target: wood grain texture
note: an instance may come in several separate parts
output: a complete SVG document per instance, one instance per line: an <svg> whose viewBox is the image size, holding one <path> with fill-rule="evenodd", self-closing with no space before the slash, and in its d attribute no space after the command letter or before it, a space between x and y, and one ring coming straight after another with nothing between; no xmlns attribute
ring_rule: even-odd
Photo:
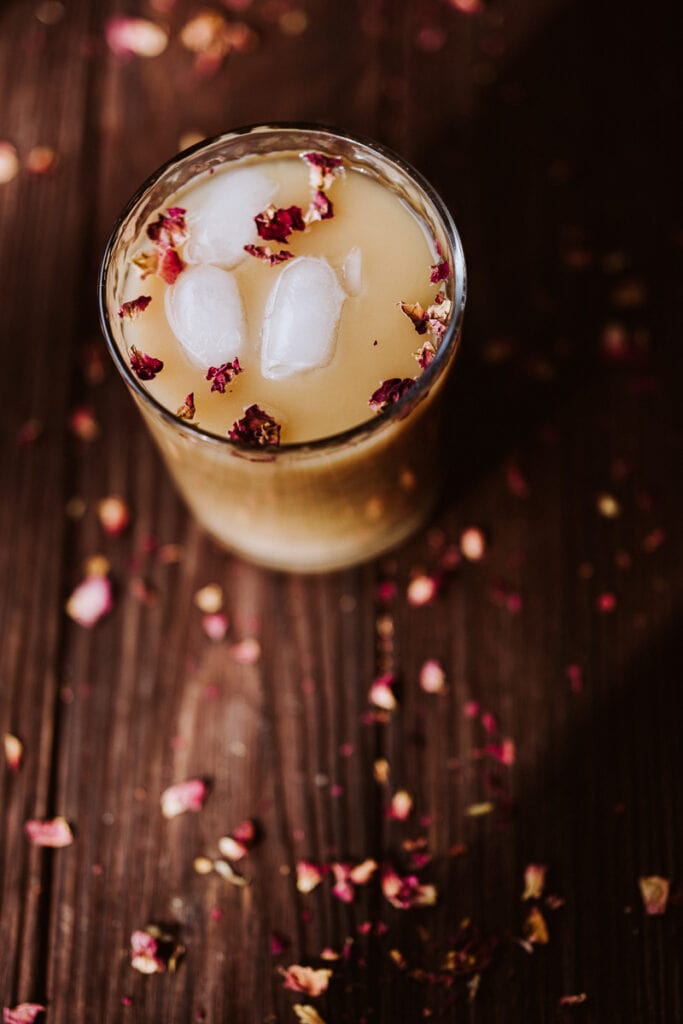
<svg viewBox="0 0 683 1024"><path fill-rule="evenodd" d="M106 49L103 26L119 5L73 1L51 25L44 5L8 4L0 15L0 137L15 144L22 162L33 145L53 145L59 162L48 176L20 175L0 188L3 437L0 453L0 729L24 740L21 772L0 771L0 1001L45 1001L48 1022L289 1023L295 1002L314 1003L326 1024L583 1022L668 1024L682 1019L681 612L683 589L681 518L681 68L671 32L631 6L494 1L474 16L437 0L335 4L262 1L225 7L257 34L252 52L234 53L210 79L198 76L178 34L196 7L188 2L125 8L167 25L171 44L160 58L117 60ZM143 178L178 148L181 134L273 119L320 120L376 136L409 157L444 193L462 230L471 279L466 339L450 389L444 498L433 522L400 550L375 563L318 579L264 572L219 551L185 513L113 367L97 384L83 370L98 334L94 304L98 257L117 211ZM296 862L375 861L409 868L411 842L431 857L418 876L439 889L435 908L392 909L374 878L348 905L333 897L330 875L309 895L296 890ZM95 553L107 556L115 586L114 612L88 631L63 616L64 601ZM175 926L187 952L176 974L145 977L130 968L130 934L153 920ZM246 887L194 871L195 857L218 857L217 841L246 817L257 818L263 838L239 865ZM525 945L524 870L531 863L547 865L547 944ZM158 803L165 786L199 775L211 781L203 811L166 821ZM22 833L26 819L58 814L73 823L74 846L53 852L32 848ZM317 1000L284 990L281 970L294 962L332 968L331 989ZM221 584L229 627L224 641L208 640L193 595L209 581ZM97 518L97 501L121 493L132 507L132 525L121 537L106 537ZM486 531L486 557L443 570L444 558L470 524ZM381 671L396 672L398 709L385 717L371 714L367 689ZM637 884L644 874L671 879L670 902L663 916L645 915ZM408 602L409 581L419 572L440 574L440 594L425 608ZM89 443L67 428L70 411L90 404L101 432ZM445 667L446 689L430 695L419 687L420 667L432 657ZM392 795L405 788L415 803L407 822L386 815ZM471 922L472 962L457 975L451 955L463 946L463 922ZM33 444L17 444L17 432L33 417L43 426ZM625 352L605 352L605 329L621 331ZM258 639L260 654L243 664L236 643ZM617 518L599 515L601 493L619 501ZM584 994L586 1002L561 1007L561 997Z"/></svg>

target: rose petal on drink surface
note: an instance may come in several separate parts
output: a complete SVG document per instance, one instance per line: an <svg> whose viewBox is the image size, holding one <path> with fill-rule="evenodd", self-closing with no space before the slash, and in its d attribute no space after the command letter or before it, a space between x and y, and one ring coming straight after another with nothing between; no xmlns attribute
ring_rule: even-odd
<svg viewBox="0 0 683 1024"><path fill-rule="evenodd" d="M133 345L130 347L129 358L131 368L138 378L144 381L154 379L159 372L163 369L164 365L163 361L140 350Z"/></svg>
<svg viewBox="0 0 683 1024"><path fill-rule="evenodd" d="M450 276L450 265L448 260L443 254L441 247L437 240L436 245L437 253L439 257L437 263L431 266L430 283L438 283L448 280Z"/></svg>
<svg viewBox="0 0 683 1024"><path fill-rule="evenodd" d="M563 995L559 1001L559 1006L562 1007L578 1005L584 1004L587 1000L587 993L580 993L578 994Z"/></svg>
<svg viewBox="0 0 683 1024"><path fill-rule="evenodd" d="M304 217L305 224L331 219L334 215L334 210L332 202L323 190L317 190L314 195Z"/></svg>
<svg viewBox="0 0 683 1024"><path fill-rule="evenodd" d="M235 357L233 361L224 363L217 367L211 366L207 371L206 376L206 380L211 381L211 392L215 391L224 394L227 387L239 373L243 372L238 359Z"/></svg>
<svg viewBox="0 0 683 1024"><path fill-rule="evenodd" d="M309 173L310 185L312 189L325 191L330 188L334 180L343 170L343 161L341 157L337 157L318 152L309 152L301 154L301 158L309 165Z"/></svg>
<svg viewBox="0 0 683 1024"><path fill-rule="evenodd" d="M176 415L180 418L190 420L194 419L196 412L194 400L194 393L190 392L186 397L182 405L177 410Z"/></svg>
<svg viewBox="0 0 683 1024"><path fill-rule="evenodd" d="M241 295L236 281L232 274L214 265L188 267L167 290L165 296L166 315L171 329L189 356L195 361L207 366L219 366L228 358L234 359L244 345L246 327Z"/></svg>
<svg viewBox="0 0 683 1024"><path fill-rule="evenodd" d="M346 296L331 265L323 257L298 257L284 266L269 296L264 316L261 367L263 376L270 379L280 379L294 374L328 365L334 355L338 323Z"/></svg>
<svg viewBox="0 0 683 1024"><path fill-rule="evenodd" d="M46 1008L43 1004L27 1003L21 1003L12 1008L8 1007L3 1007L3 1024L33 1024L39 1014L46 1012Z"/></svg>
<svg viewBox="0 0 683 1024"><path fill-rule="evenodd" d="M170 819L189 811L197 813L201 810L208 795L208 785L202 778L193 778L169 787L161 794L161 809L164 817Z"/></svg>
<svg viewBox="0 0 683 1024"><path fill-rule="evenodd" d="M274 181L257 168L240 168L213 177L206 187L200 185L193 194L191 207L187 211L186 217L189 234L183 253L184 259L191 264L209 263L229 269L245 258L244 246L257 242L258 236L254 219L269 203L277 187Z"/></svg>
<svg viewBox="0 0 683 1024"><path fill-rule="evenodd" d="M158 56L166 49L168 42L168 35L162 27L146 19L134 17L120 16L109 19L105 27L105 36L108 47L114 55L121 57L131 56L150 57Z"/></svg>
<svg viewBox="0 0 683 1024"><path fill-rule="evenodd" d="M72 844L74 837L68 822L64 817L60 816L47 820L39 820L35 819L26 821L24 827L25 834L32 843L37 846L51 848L62 848Z"/></svg>
<svg viewBox="0 0 683 1024"><path fill-rule="evenodd" d="M140 295L135 299L125 302L119 307L118 314L120 318L136 319L147 307L152 300L151 296Z"/></svg>
<svg viewBox="0 0 683 1024"><path fill-rule="evenodd" d="M89 629L111 611L113 606L112 588L109 578L105 575L89 575L72 592L65 606L67 615L80 625Z"/></svg>
<svg viewBox="0 0 683 1024"><path fill-rule="evenodd" d="M383 381L370 397L369 402L370 408L379 414L391 405L397 402L413 387L416 382L414 378L391 378Z"/></svg>
<svg viewBox="0 0 683 1024"><path fill-rule="evenodd" d="M156 273L166 284L171 285L175 282L178 276L184 268L185 264L175 249L170 248L164 250L161 254L157 266Z"/></svg>
<svg viewBox="0 0 683 1024"><path fill-rule="evenodd" d="M202 629L208 638L215 641L220 641L226 636L228 628L228 620L226 615L221 612L205 613L202 619Z"/></svg>
<svg viewBox="0 0 683 1024"><path fill-rule="evenodd" d="M287 250L280 250L276 253L267 246L248 244L243 247L247 253L255 257L268 262L270 266L274 266L293 258L294 254Z"/></svg>
<svg viewBox="0 0 683 1024"><path fill-rule="evenodd" d="M271 240L286 243L291 233L295 231L303 231L306 227L301 208L295 205L285 208L277 208L273 205L269 205L266 209L258 213L254 219L259 237L266 241Z"/></svg>
<svg viewBox="0 0 683 1024"><path fill-rule="evenodd" d="M245 409L245 414L240 420L236 421L228 432L228 439L254 447L279 446L281 426L266 412L254 404Z"/></svg>
<svg viewBox="0 0 683 1024"><path fill-rule="evenodd" d="M411 321L415 329L418 334L424 334L427 329L427 322L428 318L425 308L419 303L413 303L401 302L400 307L402 311Z"/></svg>
<svg viewBox="0 0 683 1024"><path fill-rule="evenodd" d="M318 969L294 964L282 972L284 979L284 988L292 991L304 993L311 996L318 996L327 990L333 972L328 969Z"/></svg>

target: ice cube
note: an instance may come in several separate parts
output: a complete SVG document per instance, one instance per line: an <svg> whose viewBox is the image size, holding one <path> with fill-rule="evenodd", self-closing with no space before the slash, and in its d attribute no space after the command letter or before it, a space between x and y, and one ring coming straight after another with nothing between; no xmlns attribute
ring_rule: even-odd
<svg viewBox="0 0 683 1024"><path fill-rule="evenodd" d="M184 260L192 264L209 263L228 268L235 266L245 256L244 245L256 242L258 237L254 217L267 207L277 188L277 184L258 169L245 167L217 174L207 179L188 196L186 220L189 235L183 251Z"/></svg>
<svg viewBox="0 0 683 1024"><path fill-rule="evenodd" d="M359 246L354 246L349 251L342 265L342 271L346 292L351 298L359 295L362 289L362 254Z"/></svg>
<svg viewBox="0 0 683 1024"><path fill-rule="evenodd" d="M265 312L262 341L261 368L264 377L274 379L286 377L298 372L326 366L334 355L338 323L342 306L346 296L338 281L336 273L324 258L303 256L285 264L269 296Z"/></svg>
<svg viewBox="0 0 683 1024"><path fill-rule="evenodd" d="M185 267L172 286L167 289L165 297L166 316L171 329L189 356L203 366L218 365L240 354L244 343L246 328L242 300L236 280L231 273L215 266Z"/></svg>

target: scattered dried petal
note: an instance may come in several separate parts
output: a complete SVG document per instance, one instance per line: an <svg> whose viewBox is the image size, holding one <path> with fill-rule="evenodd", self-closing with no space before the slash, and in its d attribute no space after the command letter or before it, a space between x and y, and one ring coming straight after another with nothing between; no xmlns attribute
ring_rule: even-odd
<svg viewBox="0 0 683 1024"><path fill-rule="evenodd" d="M37 145L30 149L24 161L24 169L29 175L40 176L51 172L56 168L58 161L57 155L55 151L52 147L45 145Z"/></svg>
<svg viewBox="0 0 683 1024"><path fill-rule="evenodd" d="M524 933L527 940L530 944L547 945L549 941L549 934L545 920L540 910L536 907L532 907L528 915L524 924Z"/></svg>
<svg viewBox="0 0 683 1024"><path fill-rule="evenodd" d="M460 549L464 557L470 561L478 561L482 559L486 551L486 539L482 530L477 527L470 527L462 532L459 539Z"/></svg>
<svg viewBox="0 0 683 1024"><path fill-rule="evenodd" d="M190 392L186 397L182 405L178 407L176 414L179 418L190 420L195 419L196 411L194 400L194 392Z"/></svg>
<svg viewBox="0 0 683 1024"><path fill-rule="evenodd" d="M123 303L118 310L118 314L120 318L127 318L133 320L137 318L148 306L152 300L151 296L141 295L134 299Z"/></svg>
<svg viewBox="0 0 683 1024"><path fill-rule="evenodd" d="M194 778L168 787L161 795L161 809L164 817L170 819L188 811L197 812L201 810L208 795L208 785L202 778Z"/></svg>
<svg viewBox="0 0 683 1024"><path fill-rule="evenodd" d="M119 496L113 495L99 500L97 508L98 516L105 532L111 536L117 536L126 529L130 522L130 512L127 503Z"/></svg>
<svg viewBox="0 0 683 1024"><path fill-rule="evenodd" d="M379 387L374 391L369 400L370 409L378 413L382 412L391 405L397 402L415 385L415 378L389 378L380 383Z"/></svg>
<svg viewBox="0 0 683 1024"><path fill-rule="evenodd" d="M280 434L281 426L267 413L254 404L245 409L245 414L243 418L235 422L228 432L228 439L254 447L278 446L280 442Z"/></svg>
<svg viewBox="0 0 683 1024"><path fill-rule="evenodd" d="M7 766L14 774L18 773L22 765L24 750L24 746L21 740L16 736L10 733L6 733L4 737L4 753Z"/></svg>
<svg viewBox="0 0 683 1024"><path fill-rule="evenodd" d="M399 876L393 868L386 868L382 874L381 885L384 896L396 909L409 909L416 907L432 906L436 903L437 895L436 887L432 885L422 885L416 875Z"/></svg>
<svg viewBox="0 0 683 1024"><path fill-rule="evenodd" d="M322 867L312 862L306 861L298 861L296 865L297 881L296 886L298 891L305 894L314 890L321 883L324 873Z"/></svg>
<svg viewBox="0 0 683 1024"><path fill-rule="evenodd" d="M235 862L240 860L249 853L258 840L259 832L256 822L252 819L246 819L234 829L230 835L222 837L218 840L218 847L221 854L231 861Z"/></svg>
<svg viewBox="0 0 683 1024"><path fill-rule="evenodd" d="M320 1016L315 1008L310 1005L298 1004L294 1004L293 1009L300 1024L325 1024L325 1021Z"/></svg>
<svg viewBox="0 0 683 1024"><path fill-rule="evenodd" d="M387 819L403 821L407 820L411 813L413 808L413 798L409 792L405 790L398 790L393 797L389 808L386 813Z"/></svg>
<svg viewBox="0 0 683 1024"><path fill-rule="evenodd" d="M326 194L320 189L315 192L307 210L303 217L305 224L331 219L334 215L334 210L332 202Z"/></svg>
<svg viewBox="0 0 683 1024"><path fill-rule="evenodd" d="M402 311L411 321L417 333L421 335L427 332L428 318L426 310L419 302L415 303L400 302L400 307Z"/></svg>
<svg viewBox="0 0 683 1024"><path fill-rule="evenodd" d="M137 930L132 933L130 942L131 946L131 966L140 973L147 974L162 973L166 971L174 972L186 950L178 941L176 932L152 923L146 926L144 930Z"/></svg>
<svg viewBox="0 0 683 1024"><path fill-rule="evenodd" d="M137 56L150 58L158 56L166 49L168 42L168 35L162 27L146 19L134 17L120 16L109 19L105 27L105 36L107 44L112 53L119 57Z"/></svg>
<svg viewBox="0 0 683 1024"><path fill-rule="evenodd" d="M417 572L412 577L408 585L407 592L407 600L410 605L414 607L420 607L432 603L438 595L441 581L439 576L435 575L428 575L422 572Z"/></svg>
<svg viewBox="0 0 683 1024"><path fill-rule="evenodd" d="M176 249L168 248L163 250L160 254L157 262L156 273L166 284L171 285L175 282L178 276L184 268L185 264Z"/></svg>
<svg viewBox="0 0 683 1024"><path fill-rule="evenodd" d="M216 641L222 641L227 634L228 626L228 618L224 613L219 612L205 614L202 619L202 629L209 639Z"/></svg>
<svg viewBox="0 0 683 1024"><path fill-rule="evenodd" d="M450 265L448 260L442 253L439 245L439 259L436 264L431 266L430 283L438 283L449 280L450 274Z"/></svg>
<svg viewBox="0 0 683 1024"><path fill-rule="evenodd" d="M93 408L88 405L84 405L73 410L70 415L68 421L68 427L71 433L80 440L86 442L91 442L97 439L100 433L100 428L95 416Z"/></svg>
<svg viewBox="0 0 683 1024"><path fill-rule="evenodd" d="M584 1004L587 1000L587 993L578 993L580 994L565 995L560 998L559 1003L560 1007L579 1005Z"/></svg>
<svg viewBox="0 0 683 1024"><path fill-rule="evenodd" d="M247 253L255 257L268 262L272 267L294 257L293 253L287 250L281 250L274 252L270 247L252 244L248 244L243 247Z"/></svg>
<svg viewBox="0 0 683 1024"><path fill-rule="evenodd" d="M329 189L337 176L343 172L343 159L318 152L301 153L301 158L308 163L311 189L325 191Z"/></svg>
<svg viewBox="0 0 683 1024"><path fill-rule="evenodd" d="M217 583L210 583L199 589L194 596L194 602L197 608L201 611L208 614L220 611L223 605L223 588Z"/></svg>
<svg viewBox="0 0 683 1024"><path fill-rule="evenodd" d="M284 988L297 992L302 992L310 996L319 996L327 990L332 973L331 969L318 969L294 964L282 971L284 979Z"/></svg>
<svg viewBox="0 0 683 1024"><path fill-rule="evenodd" d="M20 1003L13 1008L7 1007L3 1007L3 1024L33 1024L39 1014L46 1012L46 1008L43 1004L25 1003Z"/></svg>
<svg viewBox="0 0 683 1024"><path fill-rule="evenodd" d="M237 356L231 362L227 362L217 367L211 366L207 369L206 380L212 381L210 392L216 392L224 394L227 386L232 383L235 377L243 371Z"/></svg>
<svg viewBox="0 0 683 1024"><path fill-rule="evenodd" d="M422 690L427 693L434 694L438 694L443 692L445 688L445 673L443 667L439 661L435 659L429 659L423 663L420 670L419 679L419 683Z"/></svg>
<svg viewBox="0 0 683 1024"><path fill-rule="evenodd" d="M436 354L436 349L432 341L427 339L417 353L414 354L421 369L424 370L431 364Z"/></svg>
<svg viewBox="0 0 683 1024"><path fill-rule="evenodd" d="M376 707L386 711L393 711L397 706L397 702L394 693L394 688L397 682L397 676L393 673L385 673L377 677L372 683L368 695L369 702Z"/></svg>
<svg viewBox="0 0 683 1024"><path fill-rule="evenodd" d="M492 801L482 801L484 802L475 803L468 806L465 810L465 814L470 817L481 817L489 814L494 810L495 806Z"/></svg>
<svg viewBox="0 0 683 1024"><path fill-rule="evenodd" d="M6 141L0 140L0 185L9 183L19 172L20 165L16 149L14 145Z"/></svg>
<svg viewBox="0 0 683 1024"><path fill-rule="evenodd" d="M147 236L160 250L174 249L185 241L187 237L187 228L185 218L186 209L180 207L170 207L164 213L160 213L155 221L149 224L146 231Z"/></svg>
<svg viewBox="0 0 683 1024"><path fill-rule="evenodd" d="M247 638L230 646L228 653L231 658L239 664L246 665L254 665L259 661L261 654L261 647L259 641L255 638Z"/></svg>
<svg viewBox="0 0 683 1024"><path fill-rule="evenodd" d="M286 244L292 231L303 231L306 227L301 208L295 205L285 208L277 208L271 203L265 210L256 215L254 219L259 237L266 241L274 240Z"/></svg>
<svg viewBox="0 0 683 1024"><path fill-rule="evenodd" d="M163 369L164 365L163 361L138 350L135 346L131 346L130 351L130 362L131 368L138 378L144 381L154 379L159 372Z"/></svg>
<svg viewBox="0 0 683 1024"><path fill-rule="evenodd" d="M670 887L670 883L668 879L660 876L641 876L638 881L641 894L645 910L647 914L652 916L661 915L665 913L669 897Z"/></svg>
<svg viewBox="0 0 683 1024"><path fill-rule="evenodd" d="M24 831L30 841L36 846L52 848L61 848L71 845L74 839L72 831L66 819L60 816L47 820L29 820L25 822Z"/></svg>
<svg viewBox="0 0 683 1024"><path fill-rule="evenodd" d="M107 575L88 575L74 590L66 602L65 610L69 617L82 626L89 628L93 626L113 609L112 585Z"/></svg>
<svg viewBox="0 0 683 1024"><path fill-rule="evenodd" d="M598 494L597 501L597 507L599 514L605 518L613 519L618 517L621 512L621 505L613 495L606 493Z"/></svg>
<svg viewBox="0 0 683 1024"><path fill-rule="evenodd" d="M524 883L525 887L522 896L522 900L535 899L540 899L543 893L546 877L547 867L544 865L534 864L530 864L525 868L524 879Z"/></svg>
<svg viewBox="0 0 683 1024"><path fill-rule="evenodd" d="M245 887L250 884L249 880L236 872L228 861L222 860L216 860L213 865L215 871L223 878L231 884L237 887Z"/></svg>

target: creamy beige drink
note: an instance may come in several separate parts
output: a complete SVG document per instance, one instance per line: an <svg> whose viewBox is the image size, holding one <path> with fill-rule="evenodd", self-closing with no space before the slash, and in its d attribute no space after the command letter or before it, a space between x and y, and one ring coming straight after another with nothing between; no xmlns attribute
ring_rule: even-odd
<svg viewBox="0 0 683 1024"><path fill-rule="evenodd" d="M109 246L102 277L104 324L117 360L180 489L201 522L229 548L272 567L309 571L337 568L369 557L401 540L421 521L436 495L439 430L435 412L446 369L455 351L464 297L464 267L455 230L437 200L383 152L328 131L292 127L253 130L218 139L174 162L131 204Z"/></svg>

